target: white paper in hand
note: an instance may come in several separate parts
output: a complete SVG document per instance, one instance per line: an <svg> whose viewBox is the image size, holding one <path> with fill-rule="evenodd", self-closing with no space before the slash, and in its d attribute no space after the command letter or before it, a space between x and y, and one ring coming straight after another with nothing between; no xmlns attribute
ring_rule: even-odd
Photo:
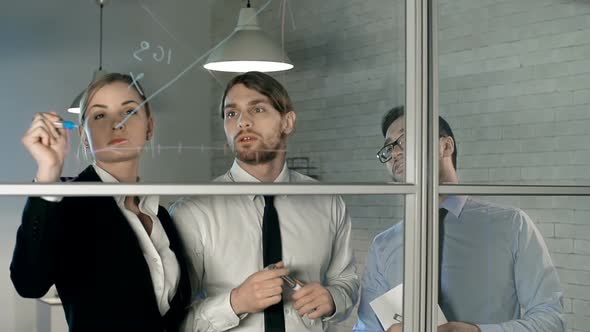
<svg viewBox="0 0 590 332"><path fill-rule="evenodd" d="M381 296L370 302L371 307L377 316L384 330L386 330L394 324L399 323L399 321L395 319L396 315L403 316L403 284L400 284ZM439 306L438 309L438 326L447 323L446 318Z"/></svg>

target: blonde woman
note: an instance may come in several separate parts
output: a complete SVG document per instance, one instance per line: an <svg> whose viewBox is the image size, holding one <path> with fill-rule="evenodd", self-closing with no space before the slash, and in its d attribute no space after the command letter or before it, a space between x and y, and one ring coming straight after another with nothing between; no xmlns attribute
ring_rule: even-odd
<svg viewBox="0 0 590 332"><path fill-rule="evenodd" d="M62 301L70 331L177 331L190 296L189 283L183 258L181 254L178 234L166 210L160 206L158 196L116 196L112 197L29 197L23 213L10 270L13 283L18 293L24 297L35 298L43 296L54 283ZM107 75L89 86L82 101L80 120L80 133L82 142L96 160L76 177L75 182L136 183L139 178L140 159L144 145L153 137L154 121L141 89L128 75L114 73ZM44 183L59 182L67 149L67 132L59 125L62 120L56 113L38 113L21 141L37 163L36 181Z"/></svg>

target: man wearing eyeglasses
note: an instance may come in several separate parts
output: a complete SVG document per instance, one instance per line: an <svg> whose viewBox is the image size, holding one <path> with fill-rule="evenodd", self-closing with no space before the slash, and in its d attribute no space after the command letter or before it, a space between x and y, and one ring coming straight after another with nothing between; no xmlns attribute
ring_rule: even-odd
<svg viewBox="0 0 590 332"><path fill-rule="evenodd" d="M565 322L563 316L563 295L558 276L540 232L528 216L519 209L494 205L465 196L441 196L440 250L439 305L449 322L438 327L438 332L565 332ZM359 318L353 331L401 331L401 323L382 327L370 305L372 301L403 282L403 249L404 222L400 222L382 233L376 236L370 248L362 280L361 299L358 311ZM379 162L384 163L395 181L402 182L405 177L404 107L397 107L390 110L382 119L382 132L385 138L385 143L378 153ZM457 149L453 132L442 116L439 120L439 183L457 184Z"/></svg>

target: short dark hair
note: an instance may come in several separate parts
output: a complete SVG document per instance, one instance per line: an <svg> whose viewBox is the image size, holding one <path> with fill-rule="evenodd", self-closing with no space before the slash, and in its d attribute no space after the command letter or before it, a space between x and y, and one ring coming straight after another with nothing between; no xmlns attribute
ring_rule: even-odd
<svg viewBox="0 0 590 332"><path fill-rule="evenodd" d="M227 84L221 100L220 110L222 119L224 118L224 103L230 89L236 85L241 84L245 85L247 88L255 90L268 98L274 108L283 114L288 112L293 111L293 104L286 90L277 80L270 76L260 72L252 71L236 76Z"/></svg>
<svg viewBox="0 0 590 332"><path fill-rule="evenodd" d="M404 106L396 106L388 111L383 117L381 123L381 127L383 136L386 137L387 131L393 122L404 115ZM451 137L453 140L454 151L452 156L452 160L454 168L457 169L457 158L458 152L454 135L450 126L446 120L443 117L439 116L439 135L442 137Z"/></svg>

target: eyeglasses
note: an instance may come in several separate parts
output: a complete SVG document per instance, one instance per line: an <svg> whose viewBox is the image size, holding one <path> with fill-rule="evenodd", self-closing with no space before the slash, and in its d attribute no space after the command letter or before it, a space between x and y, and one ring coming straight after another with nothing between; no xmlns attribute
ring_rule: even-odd
<svg viewBox="0 0 590 332"><path fill-rule="evenodd" d="M377 157L381 163L385 163L391 160L393 155L393 153L396 147L399 148L400 151L404 151L405 141L405 135L401 135L398 139L392 142L385 145L378 151L377 156Z"/></svg>
<svg viewBox="0 0 590 332"><path fill-rule="evenodd" d="M394 141L383 146L377 153L377 157L381 163L385 163L391 160L393 156L393 153L396 147L401 151L404 151L405 143L405 135L401 135L398 139ZM440 135L439 138L450 137L447 135Z"/></svg>

